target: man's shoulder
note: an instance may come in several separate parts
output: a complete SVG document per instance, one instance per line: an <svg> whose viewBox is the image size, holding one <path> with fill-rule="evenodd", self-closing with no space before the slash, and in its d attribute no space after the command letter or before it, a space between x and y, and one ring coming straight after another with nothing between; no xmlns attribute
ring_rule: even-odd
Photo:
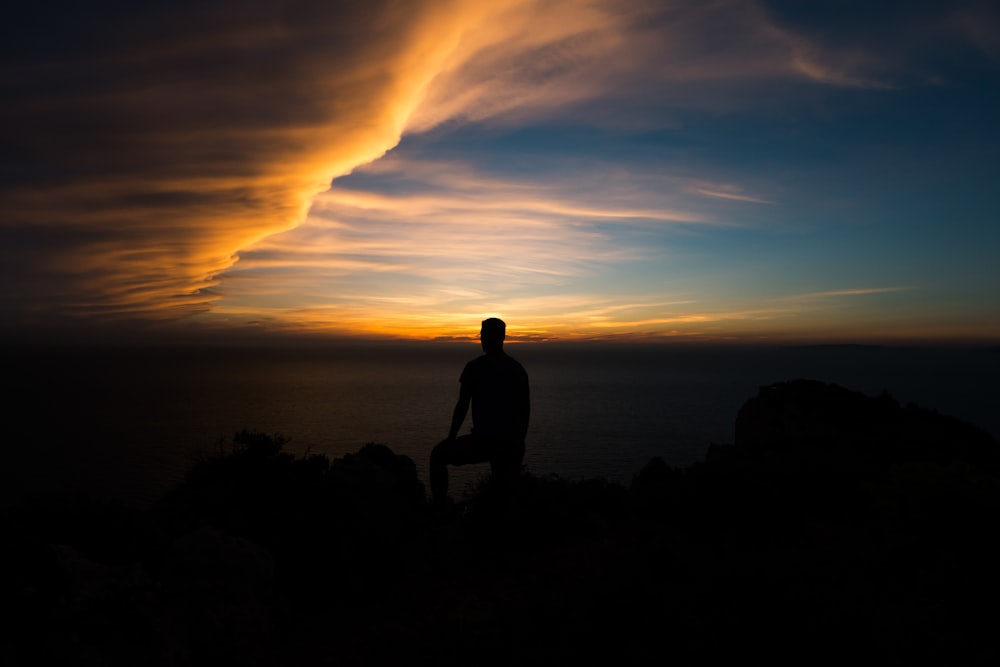
<svg viewBox="0 0 1000 667"><path fill-rule="evenodd" d="M480 370L488 357L485 355L481 355L466 363L464 368L460 377L460 381L464 381L481 372Z"/></svg>
<svg viewBox="0 0 1000 667"><path fill-rule="evenodd" d="M466 369L479 367L488 362L488 355L481 355L473 359L468 362L465 367Z"/></svg>
<svg viewBox="0 0 1000 667"><path fill-rule="evenodd" d="M498 361L499 365L502 369L502 373L508 377L518 377L527 379L527 372L519 361L505 353Z"/></svg>
<svg viewBox="0 0 1000 667"><path fill-rule="evenodd" d="M516 359L506 354L509 364L517 369L521 372L527 374L522 364Z"/></svg>

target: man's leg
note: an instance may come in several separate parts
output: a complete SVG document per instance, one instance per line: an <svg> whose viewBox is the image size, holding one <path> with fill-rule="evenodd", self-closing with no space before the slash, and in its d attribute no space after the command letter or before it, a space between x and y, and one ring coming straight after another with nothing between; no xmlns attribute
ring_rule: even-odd
<svg viewBox="0 0 1000 667"><path fill-rule="evenodd" d="M525 452L525 443L521 442L508 442L498 443L491 461L492 474L494 485L506 504L512 501L516 491Z"/></svg>
<svg viewBox="0 0 1000 667"><path fill-rule="evenodd" d="M458 466L475 463L484 463L490 460L490 453L488 445L483 439L477 438L472 434L468 434L457 437L453 440L446 439L433 448L430 458L430 481L433 500L436 504L445 502L447 497L448 485L447 465L454 465Z"/></svg>

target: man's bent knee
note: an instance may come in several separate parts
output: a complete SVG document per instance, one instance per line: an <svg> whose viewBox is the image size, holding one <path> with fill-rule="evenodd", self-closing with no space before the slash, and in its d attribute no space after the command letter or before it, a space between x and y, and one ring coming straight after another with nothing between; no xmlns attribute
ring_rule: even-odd
<svg viewBox="0 0 1000 667"><path fill-rule="evenodd" d="M432 449L430 457L430 462L432 466L443 466L449 464L453 464L456 457L456 439L452 439L448 438L440 442Z"/></svg>
<svg viewBox="0 0 1000 667"><path fill-rule="evenodd" d="M437 464L444 463L445 454L443 446L448 442L446 440L439 443L433 447L430 456L430 461L432 465Z"/></svg>

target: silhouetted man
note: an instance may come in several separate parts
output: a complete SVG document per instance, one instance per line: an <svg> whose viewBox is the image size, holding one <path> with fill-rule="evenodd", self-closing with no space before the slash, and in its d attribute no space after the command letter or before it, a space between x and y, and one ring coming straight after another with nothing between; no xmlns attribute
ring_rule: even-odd
<svg viewBox="0 0 1000 667"><path fill-rule="evenodd" d="M485 354L469 362L460 376L460 395L454 411L448 437L432 449L430 460L430 481L434 502L439 505L447 501L448 477L447 466L490 462L493 484L506 494L512 493L519 474L525 451L525 440L530 414L530 402L528 376L521 364L504 352L505 323L496 317L482 321L480 340ZM457 436L464 421L471 402L473 428L470 434Z"/></svg>

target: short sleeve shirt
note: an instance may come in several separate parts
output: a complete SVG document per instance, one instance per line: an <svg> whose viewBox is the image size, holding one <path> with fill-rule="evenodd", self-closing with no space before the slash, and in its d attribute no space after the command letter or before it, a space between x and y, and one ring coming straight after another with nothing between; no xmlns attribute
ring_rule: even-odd
<svg viewBox="0 0 1000 667"><path fill-rule="evenodd" d="M526 372L519 362L504 353L479 356L465 366L459 381L470 390L473 425L473 433L505 440L522 440L527 429L530 403L528 377Z"/></svg>

